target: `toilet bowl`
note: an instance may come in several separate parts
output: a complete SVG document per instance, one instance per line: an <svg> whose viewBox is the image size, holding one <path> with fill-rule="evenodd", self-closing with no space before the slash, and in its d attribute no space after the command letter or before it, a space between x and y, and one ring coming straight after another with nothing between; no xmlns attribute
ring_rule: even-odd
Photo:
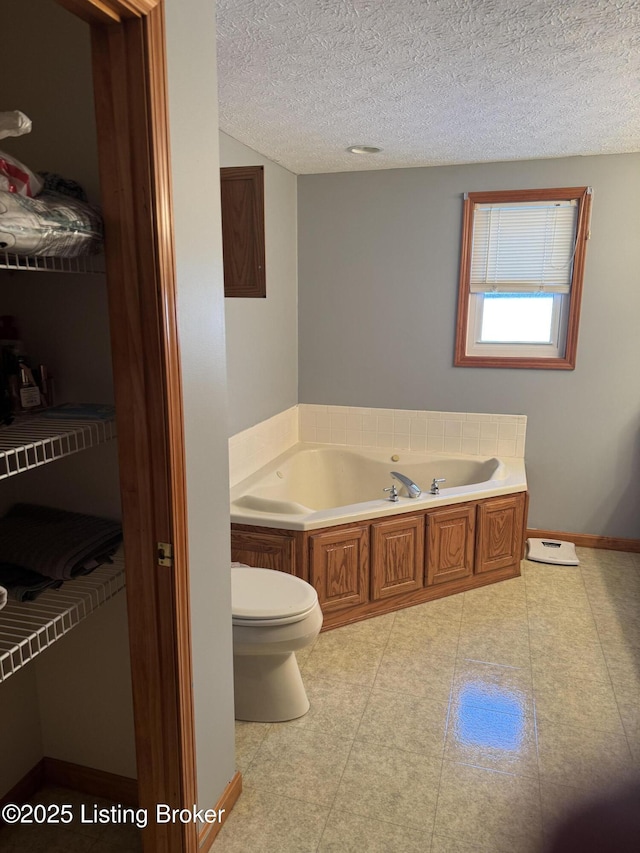
<svg viewBox="0 0 640 853"><path fill-rule="evenodd" d="M311 585L296 577L279 571L235 564L231 567L234 682L235 692L235 716L238 720L262 722L279 722L294 719L305 714L310 707L296 660L295 652L311 644L319 634L323 619L316 591Z"/></svg>

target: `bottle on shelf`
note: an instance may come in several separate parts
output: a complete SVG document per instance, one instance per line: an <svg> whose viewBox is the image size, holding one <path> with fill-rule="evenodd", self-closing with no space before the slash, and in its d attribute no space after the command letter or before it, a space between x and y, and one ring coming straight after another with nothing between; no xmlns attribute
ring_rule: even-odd
<svg viewBox="0 0 640 853"><path fill-rule="evenodd" d="M54 385L53 378L49 373L46 365L40 364L38 368L33 371L35 379L40 391L41 403L42 407L52 407L54 404Z"/></svg>
<svg viewBox="0 0 640 853"><path fill-rule="evenodd" d="M0 318L0 424L10 424L16 415L27 413L53 405L53 379L49 374L46 366L42 364L32 369L23 347L15 317L3 314Z"/></svg>
<svg viewBox="0 0 640 853"><path fill-rule="evenodd" d="M40 390L35 380L31 369L23 358L19 358L19 392L20 404L23 410L27 410L41 406L41 397Z"/></svg>

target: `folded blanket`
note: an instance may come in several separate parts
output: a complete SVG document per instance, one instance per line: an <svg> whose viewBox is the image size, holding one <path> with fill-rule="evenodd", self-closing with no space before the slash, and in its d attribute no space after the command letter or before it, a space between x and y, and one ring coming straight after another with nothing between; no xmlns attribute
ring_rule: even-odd
<svg viewBox="0 0 640 853"><path fill-rule="evenodd" d="M0 586L0 609L1 609L6 605L7 601L7 591L4 587Z"/></svg>
<svg viewBox="0 0 640 853"><path fill-rule="evenodd" d="M8 563L0 563L0 591L4 588L10 597L20 602L35 600L41 593L50 588L56 589L62 586L63 581L49 578L25 568Z"/></svg>
<svg viewBox="0 0 640 853"><path fill-rule="evenodd" d="M16 504L0 521L0 557L4 561L54 579L64 580L89 572L111 558L122 541L122 529L119 523L108 519L29 504Z"/></svg>

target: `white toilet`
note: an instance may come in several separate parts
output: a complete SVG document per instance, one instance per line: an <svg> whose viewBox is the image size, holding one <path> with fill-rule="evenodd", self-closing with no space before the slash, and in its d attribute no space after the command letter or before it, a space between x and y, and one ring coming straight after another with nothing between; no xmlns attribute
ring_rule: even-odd
<svg viewBox="0 0 640 853"><path fill-rule="evenodd" d="M296 660L295 651L310 645L319 634L323 619L316 591L310 584L294 576L279 571L233 564L231 568L234 681L235 689L235 716L238 720L262 722L278 722L294 719L305 714L310 707Z"/></svg>

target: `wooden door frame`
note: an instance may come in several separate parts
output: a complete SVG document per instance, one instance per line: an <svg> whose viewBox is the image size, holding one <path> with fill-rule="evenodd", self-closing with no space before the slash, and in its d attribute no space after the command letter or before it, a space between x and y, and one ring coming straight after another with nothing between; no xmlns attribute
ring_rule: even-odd
<svg viewBox="0 0 640 853"><path fill-rule="evenodd" d="M106 237L106 260L118 434L139 801L153 819L157 802L190 809L197 801L197 789L191 651L183 410L176 312L175 252L173 240L163 0L57 0L63 6L90 24L101 189ZM143 832L144 850L152 853L195 853L198 849L198 826L194 823L156 824L152 818ZM162 541L173 545L173 566L159 566L158 546Z"/></svg>

